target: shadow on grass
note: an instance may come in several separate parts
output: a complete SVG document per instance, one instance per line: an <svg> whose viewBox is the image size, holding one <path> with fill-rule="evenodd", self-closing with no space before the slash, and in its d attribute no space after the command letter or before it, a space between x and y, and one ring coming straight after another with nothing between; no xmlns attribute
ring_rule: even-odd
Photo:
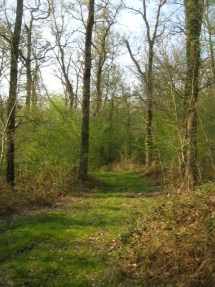
<svg viewBox="0 0 215 287"><path fill-rule="evenodd" d="M13 286L71 286L79 287L89 286L89 281L104 268L107 249L107 241L105 242L103 236L105 230L109 230L116 222L109 218L95 212L90 215L85 212L81 213L77 216L70 214L41 214L34 216L30 216L24 219L19 219L9 226L0 236L0 277L4 287L11 285L7 282L13 281ZM53 285L54 281L57 285Z"/></svg>

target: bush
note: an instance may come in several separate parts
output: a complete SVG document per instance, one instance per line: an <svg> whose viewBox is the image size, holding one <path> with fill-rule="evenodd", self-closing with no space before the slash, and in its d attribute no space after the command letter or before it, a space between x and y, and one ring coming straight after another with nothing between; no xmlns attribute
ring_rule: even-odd
<svg viewBox="0 0 215 287"><path fill-rule="evenodd" d="M6 183L1 185L0 190L1 205L0 206L0 216L6 216L22 212L23 211L29 209L53 205L59 198L67 194L69 190L68 189L69 186L73 180L73 179L69 173L64 175L63 178L60 174L48 173L41 177L37 177L28 175L16 181L15 187L13 189L9 187ZM4 179L1 180L4 182Z"/></svg>
<svg viewBox="0 0 215 287"><path fill-rule="evenodd" d="M146 287L163 286L174 287L176 286L185 287L215 286L215 263L214 259L215 253L215 184L203 185L195 194L181 194L175 193L165 198L159 206L154 209L152 213L139 219L135 225L123 234L118 246L119 250L118 256L119 256L114 269L112 261L112 270L115 270L114 274L107 279L106 286L110 286L115 281L119 280L123 286L130 286L132 281L132 286Z"/></svg>

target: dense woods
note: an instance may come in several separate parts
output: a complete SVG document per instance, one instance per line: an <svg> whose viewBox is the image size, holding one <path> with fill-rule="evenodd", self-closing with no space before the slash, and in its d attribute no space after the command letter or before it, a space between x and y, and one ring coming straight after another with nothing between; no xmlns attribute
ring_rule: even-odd
<svg viewBox="0 0 215 287"><path fill-rule="evenodd" d="M71 181L78 177L83 182L87 181L87 173L102 168L109 169L119 163L126 168L130 165L154 169L161 174L164 182L174 182L183 189L193 190L199 183L214 179L214 162L215 152L213 147L214 137L213 133L214 121L213 117L214 93L214 10L213 1L144 1L140 2L101 0L94 3L90 1L79 1L46 0L42 1L25 1L24 6L22 2L2 1L0 29L1 76L1 155L0 159L2 182L6 171L6 181L11 185L25 181L39 182L45 178L54 178L59 185L64 181ZM126 21L126 17L130 17L131 22Z"/></svg>

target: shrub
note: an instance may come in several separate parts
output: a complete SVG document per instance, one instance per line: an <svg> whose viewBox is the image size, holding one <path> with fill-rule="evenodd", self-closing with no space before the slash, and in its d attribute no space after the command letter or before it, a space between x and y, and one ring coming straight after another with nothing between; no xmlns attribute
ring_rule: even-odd
<svg viewBox="0 0 215 287"><path fill-rule="evenodd" d="M114 275L109 276L109 281L106 286L111 286L112 282L117 278L121 283L124 282L122 286L129 286L133 281L132 286L150 287L159 286L175 287L176 286L185 287L215 286L215 263L214 259L215 253L215 184L203 185L195 194L183 194L175 193L171 196L167 196L148 216L140 217L138 221L134 226L124 233L117 248L119 248L118 259L115 265L115 269Z"/></svg>

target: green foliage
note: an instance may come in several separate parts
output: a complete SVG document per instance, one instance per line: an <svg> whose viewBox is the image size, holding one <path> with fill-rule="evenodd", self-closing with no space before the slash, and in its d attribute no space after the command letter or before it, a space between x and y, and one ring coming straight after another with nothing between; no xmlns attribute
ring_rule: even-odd
<svg viewBox="0 0 215 287"><path fill-rule="evenodd" d="M112 99L112 102L106 104L101 113L95 118L91 118L90 141L90 164L94 167L99 167L113 164L114 163L118 163L124 160L127 161L132 160L139 163L143 161L144 149L143 127L144 121L141 111L132 110L132 104L127 102L122 99L117 99Z"/></svg>
<svg viewBox="0 0 215 287"><path fill-rule="evenodd" d="M158 110L155 114L154 119L154 148L155 158L158 158L162 162L164 169L165 174L167 178L171 179L178 178L179 173L178 170L178 160L180 153L181 148L180 143L180 138L177 125L175 122L174 117L169 117L162 112Z"/></svg>
<svg viewBox="0 0 215 287"><path fill-rule="evenodd" d="M79 156L80 122L78 117L73 117L69 115L62 101L55 99L55 101L46 103L44 102L44 108L38 107L34 107L29 110L21 110L19 116L21 123L17 129L16 144L17 148L16 155L17 176L24 178L30 176L34 176L42 179L47 176L50 175L54 181L72 172L73 169L78 166Z"/></svg>
<svg viewBox="0 0 215 287"><path fill-rule="evenodd" d="M63 193L68 187L68 183L75 179L79 164L80 154L80 139L81 117L80 111L71 114L65 106L64 100L56 96L48 100L44 100L42 104L30 109L23 108L18 110L16 136L16 174L17 182L31 191L45 187L46 191L51 190ZM132 166L144 164L145 158L145 141L144 137L145 127L145 104L126 98L113 96L111 100L106 102L97 117L91 117L90 128L90 139L89 170L94 171L102 168L107 170L121 164L121 169L128 170ZM176 96L175 102L178 110L179 122L177 122L172 101L169 94L165 98L160 99L166 111L156 108L154 114L153 126L154 148L154 157L161 166L166 180L179 180L179 164L178 159L181 152L181 141L179 132L183 132L180 116L181 104ZM198 159L202 175L210 179L214 177L212 169L214 154L213 144L214 140L213 129L214 125L213 110L214 104L213 89L208 89L202 97L199 109L198 148Z"/></svg>
<svg viewBox="0 0 215 287"><path fill-rule="evenodd" d="M214 143L215 138L214 136L215 118L214 114L215 104L214 92L213 89L209 89L206 93L202 95L201 104L198 110L198 122L199 126L198 131L198 147L199 155L198 153L199 164L203 178L206 178L210 180L214 178L214 160L215 156Z"/></svg>

